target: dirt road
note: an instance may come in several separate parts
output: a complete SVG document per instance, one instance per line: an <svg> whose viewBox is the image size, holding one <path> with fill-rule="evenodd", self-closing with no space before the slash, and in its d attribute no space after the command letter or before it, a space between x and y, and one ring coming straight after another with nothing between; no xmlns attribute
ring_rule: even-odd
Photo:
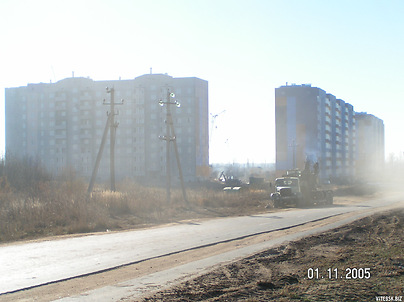
<svg viewBox="0 0 404 302"><path fill-rule="evenodd" d="M149 294L162 288L153 283L143 291L143 301L149 301L205 300L212 301L227 299L232 300L242 300L248 297L257 301L279 297L287 301L294 297L298 300L304 300L307 296L301 296L302 288L306 291L322 289L334 286L336 291L343 281L350 285L349 280L328 280L313 278L309 281L307 273L310 264L313 271L318 268L322 275L326 277L324 270L336 268L343 273L348 264L364 269L367 263L355 262L351 256L343 256L348 252L357 255L367 255L364 248L385 237L397 240L397 235L402 242L403 211L394 218L370 220L370 224L361 232L343 234L343 228L335 232L331 232L309 238L259 254L225 266L221 265L213 273L190 279L185 283L164 292L153 294ZM222 254L226 252L282 237L337 221L340 217L334 217L324 221L319 221L287 230L279 231L198 249L141 262L110 271L88 276L50 284L24 291L0 296L0 301L52 301L60 298L79 295L76 301L80 300L80 294L115 284L115 287L122 287L125 281L157 273L205 258L209 256ZM387 268L397 262L404 263L395 255L388 255L393 263L381 262L387 254L382 252L378 261L376 256L368 256L377 263L369 262L371 270L371 280L350 280L354 284L371 285L378 284L378 266ZM374 227L385 221L391 222L383 224L376 229L389 230L392 236L384 236L382 231L375 231L378 237L371 236ZM126 301L139 301L139 296L132 296L128 295ZM346 239L351 234L355 234L355 240L338 240L341 236ZM343 247L352 247L352 242L357 246L357 250L346 251ZM352 199L337 200L341 205L351 203ZM387 293L383 285L377 293ZM399 275L398 281L403 282L401 273L391 270ZM361 243L363 239L369 238L371 242ZM307 297L307 301L319 299ZM402 243L397 248L403 250ZM115 301L120 299L112 299L108 301ZM379 248L383 252L383 245ZM400 291L393 293L400 295ZM388 279L397 282L394 278ZM294 286L298 288L293 291ZM344 261L339 259L349 259ZM350 300L362 301L357 299ZM332 283L323 283L327 281Z"/></svg>
<svg viewBox="0 0 404 302"><path fill-rule="evenodd" d="M224 266L174 287L145 298L141 301L290 301L378 301L404 301L403 293L404 279L404 209L399 209L367 217L345 226L322 234L302 239L246 258Z"/></svg>

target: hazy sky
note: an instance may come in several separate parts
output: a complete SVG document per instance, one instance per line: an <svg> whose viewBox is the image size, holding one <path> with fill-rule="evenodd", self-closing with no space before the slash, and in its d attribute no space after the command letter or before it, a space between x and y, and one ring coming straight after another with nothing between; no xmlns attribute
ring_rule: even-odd
<svg viewBox="0 0 404 302"><path fill-rule="evenodd" d="M232 0L118 0L109 1L63 0L36 1L0 0L0 90L0 153L4 153L4 88L24 86L29 83L54 82L71 76L73 70L76 76L90 77L94 80L130 79L148 73L152 66L154 73L166 73L175 77L198 77L209 81L209 108L212 115L227 110L217 117L211 143L211 162L273 162L275 157L274 113L274 89L286 83L310 83L353 105L356 111L366 111L384 120L386 139L386 158L391 152L402 156L404 149L403 131L404 97L404 38L404 1L314 0L287 1L255 0L242 1Z"/></svg>

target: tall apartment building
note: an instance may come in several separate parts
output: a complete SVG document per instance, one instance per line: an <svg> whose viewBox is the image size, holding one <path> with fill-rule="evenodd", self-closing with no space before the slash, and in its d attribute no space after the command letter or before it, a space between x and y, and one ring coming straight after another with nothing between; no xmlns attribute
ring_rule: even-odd
<svg viewBox="0 0 404 302"><path fill-rule="evenodd" d="M116 103L124 98L124 105L114 107L120 113L114 118L119 124L116 132L115 153L115 169L117 179L128 178L157 179L166 176L166 143L158 137L166 134L166 107L159 106L159 99L165 101L167 90L174 92L182 107L171 108L183 173L185 180L192 181L200 177L208 176L209 165L208 112L208 82L195 77L185 78L176 78L161 74L147 74L130 80L108 81L94 81L88 78L68 78L55 83L28 84L26 87L6 88L6 155L38 157L50 172L57 174L68 168L72 168L86 178L90 177L100 145L107 118L107 112L111 108L103 104L103 99L110 103L110 94L106 94L106 87L114 87ZM108 179L109 174L109 139L107 139L98 173L98 180ZM171 151L172 173L178 175L174 152Z"/></svg>
<svg viewBox="0 0 404 302"><path fill-rule="evenodd" d="M355 113L352 106L319 88L308 85L283 86L275 89L276 138L276 169L279 176L287 170L296 168L303 169L307 160L319 163L319 179L325 181L331 179L348 179L354 177L355 173L356 132Z"/></svg>
<svg viewBox="0 0 404 302"><path fill-rule="evenodd" d="M365 112L356 113L357 132L357 159L356 164L358 177L365 178L372 178L374 175L376 179L380 176L379 172L383 171L385 157L384 148L384 124L382 120L372 115Z"/></svg>

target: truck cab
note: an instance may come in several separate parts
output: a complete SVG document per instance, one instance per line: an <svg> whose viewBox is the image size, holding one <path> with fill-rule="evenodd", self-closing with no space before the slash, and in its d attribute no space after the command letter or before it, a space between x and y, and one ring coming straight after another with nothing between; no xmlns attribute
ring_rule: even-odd
<svg viewBox="0 0 404 302"><path fill-rule="evenodd" d="M271 194L271 198L274 202L275 207L284 206L287 204L293 204L297 205L302 197L301 186L299 177L294 177L284 176L286 177L277 178L275 181L275 192Z"/></svg>

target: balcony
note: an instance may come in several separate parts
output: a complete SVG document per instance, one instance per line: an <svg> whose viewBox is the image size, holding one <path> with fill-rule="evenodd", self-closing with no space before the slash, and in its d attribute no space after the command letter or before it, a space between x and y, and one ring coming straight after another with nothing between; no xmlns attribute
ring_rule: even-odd
<svg viewBox="0 0 404 302"><path fill-rule="evenodd" d="M67 125L66 120L57 120L57 122L55 124L55 130L64 129L66 129Z"/></svg>
<svg viewBox="0 0 404 302"><path fill-rule="evenodd" d="M55 105L55 110L66 110L66 102L64 101L59 101L61 102L56 102Z"/></svg>
<svg viewBox="0 0 404 302"><path fill-rule="evenodd" d="M91 120L85 119L81 119L80 124L80 129L91 129L92 127L92 125Z"/></svg>

